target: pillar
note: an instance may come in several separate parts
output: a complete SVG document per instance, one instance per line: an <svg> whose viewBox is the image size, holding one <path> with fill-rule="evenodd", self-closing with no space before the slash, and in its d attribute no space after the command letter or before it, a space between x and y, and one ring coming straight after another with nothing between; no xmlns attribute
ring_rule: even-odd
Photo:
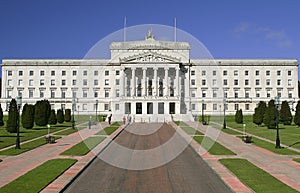
<svg viewBox="0 0 300 193"><path fill-rule="evenodd" d="M156 67L153 68L154 72L154 79L153 83L154 87L154 91L152 92L154 92L153 96L158 96L158 89L157 91L158 85L157 87L158 83L157 72L158 68Z"/></svg>
<svg viewBox="0 0 300 193"><path fill-rule="evenodd" d="M132 68L132 81L131 79L132 83L132 89L131 87L132 91L131 96L136 96L136 92L134 91L136 91L135 86L136 88L136 81L135 72L136 68Z"/></svg>
<svg viewBox="0 0 300 193"><path fill-rule="evenodd" d="M164 83L165 84L164 87L164 94L165 96L169 96L169 89L168 76L168 72L169 68L164 68L165 72Z"/></svg>
<svg viewBox="0 0 300 193"><path fill-rule="evenodd" d="M143 86L142 84L143 90L143 94L141 95L146 96L147 96L147 85L146 72L147 68L145 66L143 69L142 67L143 73L143 83L142 81Z"/></svg>
<svg viewBox="0 0 300 193"><path fill-rule="evenodd" d="M125 68L121 68L121 72L120 73L121 77L120 82L120 89L121 87L120 92L120 96L123 97L126 95L125 90L125 85L126 87L125 80L126 82L125 77Z"/></svg>
<svg viewBox="0 0 300 193"><path fill-rule="evenodd" d="M175 70L176 70L176 74L175 81L174 85L176 85L176 93L173 95L177 96L175 95L180 96L180 83L179 74L179 70L180 70L178 66Z"/></svg>

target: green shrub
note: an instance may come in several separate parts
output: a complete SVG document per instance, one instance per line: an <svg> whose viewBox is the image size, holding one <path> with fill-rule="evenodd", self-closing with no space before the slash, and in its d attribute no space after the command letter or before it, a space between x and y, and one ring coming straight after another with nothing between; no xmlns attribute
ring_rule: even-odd
<svg viewBox="0 0 300 193"><path fill-rule="evenodd" d="M56 114L54 109L52 109L51 112L49 120L49 124L54 125L58 124L57 123L57 119Z"/></svg>
<svg viewBox="0 0 300 193"><path fill-rule="evenodd" d="M239 124L243 123L243 116L241 108L240 110L237 110L235 116L235 122Z"/></svg>
<svg viewBox="0 0 300 193"><path fill-rule="evenodd" d="M32 129L34 125L34 121L35 107L34 105L28 104L26 103L23 108L22 115L22 126L27 129Z"/></svg>
<svg viewBox="0 0 300 193"><path fill-rule="evenodd" d="M300 126L300 100L299 100L296 107L296 111L294 119L294 123L298 126Z"/></svg>
<svg viewBox="0 0 300 193"><path fill-rule="evenodd" d="M263 121L266 127L267 125L268 129L272 129L276 128L276 106L275 108L274 100L270 100L268 104L268 106L264 115Z"/></svg>
<svg viewBox="0 0 300 193"><path fill-rule="evenodd" d="M289 105L287 101L283 101L281 105L281 108L279 112L279 121L285 125L291 125L292 121L292 117L293 118L291 113Z"/></svg>
<svg viewBox="0 0 300 193"><path fill-rule="evenodd" d="M3 111L1 105L0 106L0 126L4 126L3 115Z"/></svg>
<svg viewBox="0 0 300 193"><path fill-rule="evenodd" d="M263 122L263 118L267 107L265 102L264 101L260 101L257 108L255 108L255 113L253 115L253 123L255 123L255 124L260 126Z"/></svg>
<svg viewBox="0 0 300 193"><path fill-rule="evenodd" d="M12 133L16 133L17 132L18 120L18 113L17 104L15 99L12 99L10 103L8 115L7 126L6 128L8 132Z"/></svg>
<svg viewBox="0 0 300 193"><path fill-rule="evenodd" d="M57 122L61 124L62 123L64 122L64 114L62 109L58 109L57 112Z"/></svg>
<svg viewBox="0 0 300 193"><path fill-rule="evenodd" d="M71 120L71 109L65 109L64 121L66 122L70 122Z"/></svg>
<svg viewBox="0 0 300 193"><path fill-rule="evenodd" d="M48 124L49 116L50 118L51 108L50 104L47 100L43 100L41 101L37 101L35 105L35 115L34 113L35 120L35 124L39 126L46 126Z"/></svg>

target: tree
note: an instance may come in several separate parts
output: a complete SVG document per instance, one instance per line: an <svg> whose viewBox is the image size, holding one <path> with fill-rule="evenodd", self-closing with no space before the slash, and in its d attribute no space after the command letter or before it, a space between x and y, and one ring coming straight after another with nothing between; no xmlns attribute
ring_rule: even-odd
<svg viewBox="0 0 300 193"><path fill-rule="evenodd" d="M6 128L8 132L12 133L16 133L17 132L18 120L18 111L17 104L15 99L12 99L10 103L8 117L7 124Z"/></svg>
<svg viewBox="0 0 300 193"><path fill-rule="evenodd" d="M299 100L296 107L296 111L294 119L294 123L298 126L300 126L300 100Z"/></svg>
<svg viewBox="0 0 300 193"><path fill-rule="evenodd" d="M66 122L70 122L71 120L71 110L69 109L65 109L65 112L64 119Z"/></svg>
<svg viewBox="0 0 300 193"><path fill-rule="evenodd" d="M41 101L37 101L37 103L35 105L35 124L39 126L46 126L48 124L49 116L50 118L51 108L50 104L47 100L43 100Z"/></svg>
<svg viewBox="0 0 300 193"><path fill-rule="evenodd" d="M274 100L270 100L268 104L268 106L264 115L263 121L264 125L268 127L268 129L275 129L276 127L276 108L274 102Z"/></svg>
<svg viewBox="0 0 300 193"><path fill-rule="evenodd" d="M26 103L23 108L22 115L22 126L27 129L32 129L34 125L34 118L35 110L35 106L30 104L30 105Z"/></svg>
<svg viewBox="0 0 300 193"><path fill-rule="evenodd" d="M57 123L57 119L56 114L54 109L52 109L51 112L49 120L49 124L54 125L58 124Z"/></svg>
<svg viewBox="0 0 300 193"><path fill-rule="evenodd" d="M62 109L58 109L57 112L57 119L58 123L63 123L64 121L64 114Z"/></svg>
<svg viewBox="0 0 300 193"><path fill-rule="evenodd" d="M240 124L243 123L243 118L242 109L238 110L237 109L235 116L235 122Z"/></svg>
<svg viewBox="0 0 300 193"><path fill-rule="evenodd" d="M1 105L0 106L0 126L4 126L3 115L3 111Z"/></svg>
<svg viewBox="0 0 300 193"><path fill-rule="evenodd" d="M291 113L289 105L287 101L283 101L281 105L281 108L279 112L279 121L285 125L291 125L292 121L292 117L293 118Z"/></svg>
<svg viewBox="0 0 300 193"><path fill-rule="evenodd" d="M259 126L263 123L263 119L267 106L265 102L264 101L260 101L258 105L255 109L255 113L253 115L253 123L254 123Z"/></svg>

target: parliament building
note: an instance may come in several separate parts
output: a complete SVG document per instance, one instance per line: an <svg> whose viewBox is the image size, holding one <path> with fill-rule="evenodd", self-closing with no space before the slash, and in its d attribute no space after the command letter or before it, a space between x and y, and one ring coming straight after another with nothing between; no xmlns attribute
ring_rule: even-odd
<svg viewBox="0 0 300 193"><path fill-rule="evenodd" d="M280 96L280 101L288 101L293 111L298 100L298 61L294 59L190 59L190 44L186 42L159 41L150 33L142 41L112 42L110 46L111 59L2 59L2 95L0 100L3 111L7 113L11 99L21 95L23 103L34 104L39 100L47 99L53 109L73 109L76 113L89 114L112 114L112 120L120 120L125 116L131 115L137 121L167 121L172 119L181 120L192 120L194 116L198 116L203 113L219 115L221 113L234 114L236 110L242 109L244 114L252 114L259 101L268 101L276 96Z"/></svg>

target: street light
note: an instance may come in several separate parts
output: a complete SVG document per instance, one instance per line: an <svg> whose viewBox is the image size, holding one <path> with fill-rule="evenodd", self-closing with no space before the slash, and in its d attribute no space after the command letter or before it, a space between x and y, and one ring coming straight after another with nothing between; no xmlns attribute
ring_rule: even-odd
<svg viewBox="0 0 300 193"><path fill-rule="evenodd" d="M75 129L75 119L74 114L76 106L75 97L73 94L72 101L72 129Z"/></svg>
<svg viewBox="0 0 300 193"><path fill-rule="evenodd" d="M20 129L20 110L22 103L22 96L17 96L17 107L18 111L17 126L17 132L16 145L15 149L21 149L20 144L20 135L19 137Z"/></svg>
<svg viewBox="0 0 300 193"><path fill-rule="evenodd" d="M223 114L224 118L223 125L223 129L226 129L226 99L224 95L223 103L224 107L223 111L224 109L224 116Z"/></svg>
<svg viewBox="0 0 300 193"><path fill-rule="evenodd" d="M279 131L278 125L279 123L278 119L279 119L278 113L278 109L280 104L280 97L278 96L275 97L276 114L276 144L275 148L279 149L280 148L281 148L280 144Z"/></svg>
<svg viewBox="0 0 300 193"><path fill-rule="evenodd" d="M97 114L98 104L98 100L96 100L96 124L98 121Z"/></svg>
<svg viewBox="0 0 300 193"><path fill-rule="evenodd" d="M204 100L202 100L202 124L204 124Z"/></svg>

